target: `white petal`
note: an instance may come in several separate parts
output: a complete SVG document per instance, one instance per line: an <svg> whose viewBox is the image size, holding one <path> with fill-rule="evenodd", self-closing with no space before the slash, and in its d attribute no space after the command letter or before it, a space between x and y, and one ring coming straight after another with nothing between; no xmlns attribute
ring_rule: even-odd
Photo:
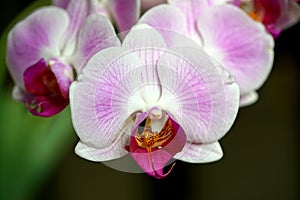
<svg viewBox="0 0 300 200"><path fill-rule="evenodd" d="M210 56L206 54L203 50L196 48L176 48L162 55L158 64L158 71L162 87L162 96L157 105L171 114L184 130L190 142L202 143L213 142L218 140L225 135L232 125L235 119L238 110L239 102L239 88L234 79L228 72L217 63L212 60Z"/></svg>
<svg viewBox="0 0 300 200"><path fill-rule="evenodd" d="M201 144L187 143L182 151L174 156L174 158L187 162L194 163L207 163L216 161L222 158L223 156L223 152L219 143L215 142L216 143Z"/></svg>
<svg viewBox="0 0 300 200"><path fill-rule="evenodd" d="M93 56L84 69L82 74L78 77L78 81L74 82L71 86L70 93L70 100L73 124L76 131L82 142L89 146L97 148L104 148L113 144L117 138L125 134L130 135L130 130L126 126L131 123L130 115L132 114L142 106L138 99L134 100L132 105L129 105L129 98L135 90L130 87L135 87L135 85L131 84L131 71L135 71L134 69L141 65L139 58L124 48L107 48Z"/></svg>
<svg viewBox="0 0 300 200"><path fill-rule="evenodd" d="M157 75L157 66L156 68L157 61L160 56L166 49L166 44L163 38L159 33L159 32L149 26L145 24L141 24L135 26L128 34L124 39L123 46L132 50L139 56L141 61L144 64L140 66L140 72L134 72L136 75L136 79L139 79L140 83L136 83L142 86L143 84L144 89L142 89L143 97L148 102L156 102L160 96L159 79Z"/></svg>
<svg viewBox="0 0 300 200"><path fill-rule="evenodd" d="M97 148L90 146L87 145L81 142L78 143L75 149L76 154L83 158L84 158L91 161L106 161L116 159L126 155L128 153L125 149L124 146L126 145L124 141L123 143L119 137L113 144L105 148Z"/></svg>
<svg viewBox="0 0 300 200"><path fill-rule="evenodd" d="M243 107L248 106L254 103L258 100L258 96L257 92L254 91L241 95L240 100L240 107Z"/></svg>

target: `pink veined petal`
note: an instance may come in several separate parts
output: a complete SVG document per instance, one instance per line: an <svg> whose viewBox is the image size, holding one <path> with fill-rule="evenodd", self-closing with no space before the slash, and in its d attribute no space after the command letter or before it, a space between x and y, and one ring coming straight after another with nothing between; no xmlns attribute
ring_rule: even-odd
<svg viewBox="0 0 300 200"><path fill-rule="evenodd" d="M111 14L115 21L117 25L119 32L127 31L130 30L133 25L135 25L140 15L140 10L141 4L140 0L107 0L106 3L109 10L110 10Z"/></svg>
<svg viewBox="0 0 300 200"><path fill-rule="evenodd" d="M97 13L99 10L100 5L98 4L97 0L70 0L67 6L66 10L69 16L70 20L70 22L66 33L65 34L64 43L62 47L66 49L64 50L69 52L67 53L74 51L75 44L77 35L79 34L79 31L82 25L90 14Z"/></svg>
<svg viewBox="0 0 300 200"><path fill-rule="evenodd" d="M138 23L144 23L149 25L155 28L161 35L167 43L168 47L179 46L196 45L194 41L193 44L190 44L192 40L183 36L187 34L187 26L186 22L185 17L181 11L177 8L173 6L167 5L161 5L147 11L141 18ZM193 38L195 40L200 40L197 34L197 37ZM199 45L201 42L199 41Z"/></svg>
<svg viewBox="0 0 300 200"><path fill-rule="evenodd" d="M156 100L157 101L160 96L160 87L158 87L159 80L156 67L157 61L161 54L166 50L167 46L163 38L159 33L159 32L149 26L145 24L139 24L132 28L132 30L128 33L123 42L122 46L126 48L130 49L135 52L143 63L140 67L141 72L135 72L142 85L146 87L143 90L143 98L152 101L154 104Z"/></svg>
<svg viewBox="0 0 300 200"><path fill-rule="evenodd" d="M204 42L204 49L222 65L229 70L231 74L235 76L240 86L241 91L241 95L251 92L260 88L267 78L271 70L273 62L274 56L273 48L274 44L273 38L267 33L262 25L254 21L245 13L237 7L229 5L225 5L221 6L215 6L205 11L198 19L198 27L201 36Z"/></svg>
<svg viewBox="0 0 300 200"><path fill-rule="evenodd" d="M135 99L134 105L130 105L130 97L134 91L135 85L130 84L134 77L130 75L141 63L136 55L123 48L116 47L112 47L101 51L92 57L84 69L82 74L78 76L78 81L73 82L70 89L70 100L72 119L75 130L79 137L82 143L88 146L100 149L104 149L114 144L117 139L127 134L129 136L131 132L126 128L131 119L130 116L135 112L142 109L141 105L137 104ZM128 84L120 84L124 82Z"/></svg>
<svg viewBox="0 0 300 200"><path fill-rule="evenodd" d="M218 142L214 142L214 143L201 144L191 143L187 143L183 150L174 157L176 159L191 163L207 163L216 161L222 158L223 154L222 149L219 143Z"/></svg>
<svg viewBox="0 0 300 200"><path fill-rule="evenodd" d="M163 51L167 49L167 46L165 41L158 31L151 27L145 24L139 24L135 26L134 26L125 38L122 44L123 47L130 49L136 52L141 59L144 63L145 65L149 65L152 66L156 64L159 57L162 53Z"/></svg>
<svg viewBox="0 0 300 200"><path fill-rule="evenodd" d="M74 57L73 64L79 75L83 68L91 57L96 53L101 50L105 48L116 46L121 46L120 41L117 36L114 30L112 25L106 17L96 14L94 14L89 16L82 27L80 32L76 51Z"/></svg>
<svg viewBox="0 0 300 200"><path fill-rule="evenodd" d="M158 72L162 87L162 95L157 105L163 110L167 110L181 126L184 130L190 143L203 143L214 142L218 140L226 134L232 125L237 114L239 103L239 88L234 79L230 74L201 49L197 48L181 48L172 49L162 55L158 63Z"/></svg>
<svg viewBox="0 0 300 200"><path fill-rule="evenodd" d="M8 34L7 45L7 62L8 68L11 74L13 79L18 86L24 90L23 78L23 74L26 69L37 62L42 58L58 57L60 54L60 43L62 39L63 35L67 28L69 21L67 13L63 10L59 8L49 6L39 9L17 24L13 28Z"/></svg>
<svg viewBox="0 0 300 200"><path fill-rule="evenodd" d="M188 35L194 38L197 38L197 23L196 23L198 18L202 13L202 12L210 6L209 2L206 0L168 0L169 4L173 5L177 7L182 11L186 18L187 29Z"/></svg>

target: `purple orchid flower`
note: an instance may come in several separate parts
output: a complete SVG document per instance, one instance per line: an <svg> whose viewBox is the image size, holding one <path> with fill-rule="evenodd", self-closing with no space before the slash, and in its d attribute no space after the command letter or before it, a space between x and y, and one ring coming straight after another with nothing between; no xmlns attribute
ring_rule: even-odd
<svg viewBox="0 0 300 200"><path fill-rule="evenodd" d="M218 62L227 69L236 78L241 90L240 102L240 106L250 105L256 101L258 97L256 90L260 88L266 80L271 70L273 62L274 56L273 48L274 44L273 38L266 32L264 27L259 23L254 21L244 12L235 6L226 4L226 1L213 1L191 0L184 1L178 0L170 0L168 5L161 5L151 9L142 16L139 23L145 23L153 27L158 28L161 33L168 42L168 46L174 46L173 35L167 30L172 30L185 35L193 40Z"/></svg>
<svg viewBox="0 0 300 200"><path fill-rule="evenodd" d="M68 1L56 1L56 3L67 2L64 9L54 6L49 6L41 8L35 11L26 18L15 25L9 33L7 40L7 65L15 84L13 91L13 98L21 101L26 104L28 109L33 115L49 117L58 113L64 109L69 103L69 87L74 78L73 69L79 74L89 58L98 51L104 48L112 46L120 45L119 40L108 40L115 34L112 26L109 21L105 17L98 14L93 7L95 1L83 0L70 0Z"/></svg>
<svg viewBox="0 0 300 200"><path fill-rule="evenodd" d="M290 27L299 21L300 17L300 7L297 0L239 0L239 2L237 5L247 12L253 19L259 21L264 24L268 32L272 34L274 38L277 38L281 32L281 31Z"/></svg>
<svg viewBox="0 0 300 200"><path fill-rule="evenodd" d="M199 48L188 47L168 48L166 42L158 31L145 25L137 25L125 37L121 47L113 47L102 50L92 57L77 80L72 83L70 91L70 100L72 119L75 130L81 140L77 145L75 151L79 156L92 161L107 161L121 158L129 153L139 166L148 174L157 178L163 178L170 172L172 168L165 172L164 169L168 162L173 158L192 163L202 163L215 161L221 158L223 154L218 140L226 134L234 122L239 106L239 88L233 77L207 54Z"/></svg>

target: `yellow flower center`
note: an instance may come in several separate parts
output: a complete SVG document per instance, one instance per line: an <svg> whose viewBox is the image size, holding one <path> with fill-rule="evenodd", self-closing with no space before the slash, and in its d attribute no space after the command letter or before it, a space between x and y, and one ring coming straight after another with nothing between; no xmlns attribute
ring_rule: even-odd
<svg viewBox="0 0 300 200"><path fill-rule="evenodd" d="M148 152L152 152L152 148L161 148L166 145L168 141L172 138L173 134L175 133L174 128L170 119L167 120L164 126L160 132L153 132L152 129L152 121L148 116L145 120L145 124L142 130L143 131L137 131L135 135L135 139L139 147L144 148L146 148Z"/></svg>

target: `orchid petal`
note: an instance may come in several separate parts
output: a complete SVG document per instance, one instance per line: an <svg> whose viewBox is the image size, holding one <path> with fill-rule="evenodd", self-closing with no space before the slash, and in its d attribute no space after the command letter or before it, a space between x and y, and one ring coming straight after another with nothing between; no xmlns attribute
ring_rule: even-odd
<svg viewBox="0 0 300 200"><path fill-rule="evenodd" d="M142 12L143 12L147 10L160 4L166 4L167 2L167 0L141 0L141 8Z"/></svg>
<svg viewBox="0 0 300 200"><path fill-rule="evenodd" d="M135 81L131 75L133 70L141 65L139 58L124 48L112 47L101 51L92 57L84 69L82 74L78 76L78 81L72 83L70 90L70 102L74 127L82 143L91 147L102 149L106 148L113 144L116 139L126 134L130 136L130 131L126 128L131 119L130 116L135 112L143 108L138 102L136 98L131 106L129 98L133 96L135 84L130 84L131 80Z"/></svg>
<svg viewBox="0 0 300 200"><path fill-rule="evenodd" d="M204 49L222 65L230 71L235 77L240 86L241 91L241 95L256 90L261 87L266 80L271 70L274 56L273 48L274 44L273 38L267 33L262 25L254 21L245 13L237 7L230 5L225 5L221 6L215 6L202 13L198 20L198 27L201 36L204 42Z"/></svg>
<svg viewBox="0 0 300 200"><path fill-rule="evenodd" d="M240 100L240 107L243 107L248 106L254 103L258 100L258 96L257 92L254 91L241 95Z"/></svg>
<svg viewBox="0 0 300 200"><path fill-rule="evenodd" d="M50 61L51 69L51 70L55 76L61 93L64 98L67 99L68 99L69 95L69 88L74 79L73 70L71 66L63 64L63 63L55 61Z"/></svg>
<svg viewBox="0 0 300 200"><path fill-rule="evenodd" d="M183 150L179 153L174 156L176 159L191 163L207 163L216 161L222 158L223 154L220 144L217 142L213 142L215 143L199 144L191 143L187 143Z"/></svg>
<svg viewBox="0 0 300 200"><path fill-rule="evenodd" d="M157 71L156 67L157 61L160 56L166 49L166 44L163 38L159 33L159 32L149 26L145 24L139 24L134 27L128 34L125 38L123 42L123 47L130 49L136 53L140 58L144 65L139 69L142 72L135 72L138 78L141 82L140 84L144 86L143 91L143 98L150 100L154 103L159 99L160 95L160 87L158 87L159 79L157 75Z"/></svg>
<svg viewBox="0 0 300 200"><path fill-rule="evenodd" d="M196 22L198 18L202 13L203 11L209 7L209 5L208 1L204 0L183 0L185 1L179 0L168 0L169 4L170 4L178 8L182 11L185 16L187 27L187 31L190 37L197 38L197 29Z"/></svg>
<svg viewBox="0 0 300 200"><path fill-rule="evenodd" d="M52 0L52 4L62 8L65 9L66 9L68 5L71 0Z"/></svg>
<svg viewBox="0 0 300 200"><path fill-rule="evenodd" d="M67 32L66 32L64 40L65 43L63 44L64 50L65 51L70 54L73 53L75 46L76 35L77 36L82 25L90 14L95 13L98 11L99 5L97 1L98 0L70 0L66 9L69 15L70 19L70 21Z"/></svg>
<svg viewBox="0 0 300 200"><path fill-rule="evenodd" d="M124 149L125 143L125 139L129 140L128 139L125 134L125 137L118 137L110 146L103 148L96 148L92 146L87 145L81 141L77 144L75 149L75 153L81 157L91 161L107 161L119 158L125 156L128 152ZM129 124L128 124L129 127L133 125Z"/></svg>
<svg viewBox="0 0 300 200"><path fill-rule="evenodd" d="M107 6L108 8L111 12L112 16L116 22L119 32L127 31L131 29L131 28L137 21L140 15L140 0L107 0Z"/></svg>
<svg viewBox="0 0 300 200"><path fill-rule="evenodd" d="M179 46L179 45L184 46L196 46L195 42L191 42L192 40L182 35L186 35L187 26L186 22L185 17L181 11L177 8L173 6L167 5L161 5L147 11L141 18L138 23L144 23L149 25L155 28L163 37L167 43L168 47ZM200 40L198 36L192 39L196 40Z"/></svg>
<svg viewBox="0 0 300 200"><path fill-rule="evenodd" d="M162 55L158 63L158 72L162 87L162 95L157 105L163 110L167 110L181 126L184 130L190 142L201 143L213 142L218 140L225 135L232 125L235 119L238 110L239 100L239 88L234 79L230 74L201 49L197 48L174 48Z"/></svg>
<svg viewBox="0 0 300 200"><path fill-rule="evenodd" d="M105 48L116 46L120 46L120 41L116 35L112 25L106 17L96 14L94 14L89 16L81 29L79 36L77 47L74 57L73 63L75 68L80 75L82 69L86 64L89 59L97 52Z"/></svg>
<svg viewBox="0 0 300 200"><path fill-rule="evenodd" d="M286 29L297 23L300 19L300 7L298 3L292 0L290 0L284 4L287 4L283 6L282 7L281 14L279 18L277 20L275 24L275 28L280 30L281 29Z"/></svg>
<svg viewBox="0 0 300 200"><path fill-rule="evenodd" d="M49 6L39 9L17 24L15 26L8 34L7 47L7 64L10 72L15 82L18 86L24 90L23 79L23 74L26 69L37 62L42 58L59 57L60 53L60 43L67 28L69 21L67 13L63 10L59 8Z"/></svg>

